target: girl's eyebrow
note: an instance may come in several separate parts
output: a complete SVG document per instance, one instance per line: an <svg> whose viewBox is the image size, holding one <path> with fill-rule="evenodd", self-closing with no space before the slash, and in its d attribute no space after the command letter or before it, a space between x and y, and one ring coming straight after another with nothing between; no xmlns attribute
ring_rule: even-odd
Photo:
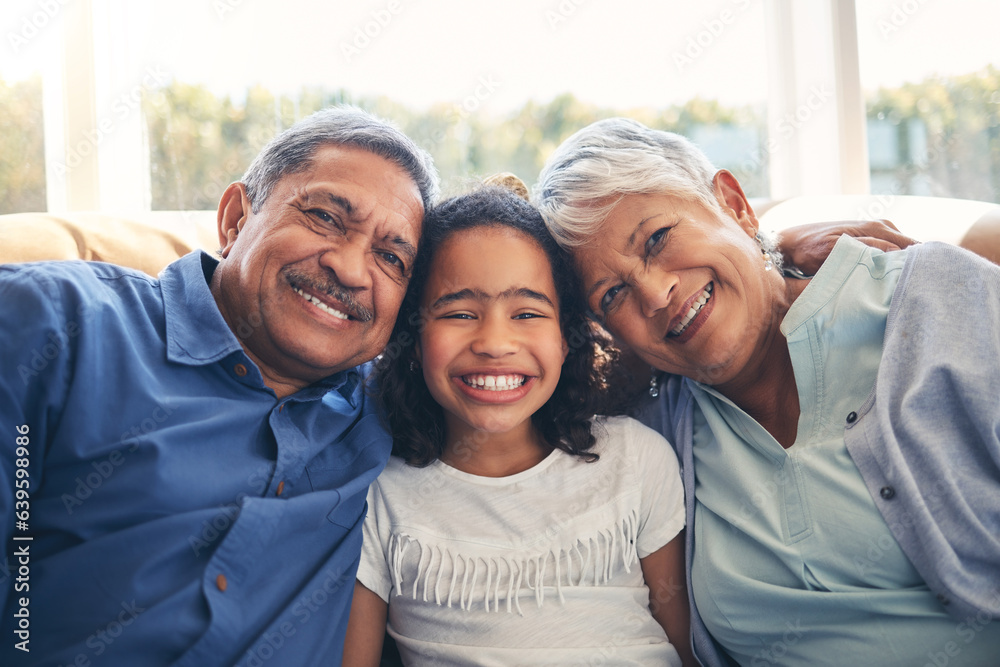
<svg viewBox="0 0 1000 667"><path fill-rule="evenodd" d="M465 289L443 295L433 302L429 308L433 309L459 301L471 299L478 301L487 301L495 298L501 300L515 298L525 298L542 302L555 309L555 305L547 295L525 287L507 289L495 297L481 290Z"/></svg>

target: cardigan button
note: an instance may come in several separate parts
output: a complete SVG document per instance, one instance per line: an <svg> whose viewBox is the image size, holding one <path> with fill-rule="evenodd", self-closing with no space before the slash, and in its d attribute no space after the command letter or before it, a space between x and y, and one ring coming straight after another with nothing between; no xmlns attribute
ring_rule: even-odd
<svg viewBox="0 0 1000 667"><path fill-rule="evenodd" d="M216 578L216 583L217 587L220 592L225 592L227 588L228 584L227 579L224 574L220 574Z"/></svg>
<svg viewBox="0 0 1000 667"><path fill-rule="evenodd" d="M846 420L848 424L852 424L857 420L858 416L856 412L852 411L847 416Z"/></svg>
<svg viewBox="0 0 1000 667"><path fill-rule="evenodd" d="M234 371L236 375L240 377L244 377L247 375L248 371L245 365L241 363L239 363L234 366Z"/></svg>
<svg viewBox="0 0 1000 667"><path fill-rule="evenodd" d="M883 499L888 500L892 499L895 495L895 490L890 486L885 486L880 489L880 495Z"/></svg>
<svg viewBox="0 0 1000 667"><path fill-rule="evenodd" d="M279 483L276 490L276 494L277 496L281 496L283 492L285 485L285 481L283 480L279 482Z"/></svg>

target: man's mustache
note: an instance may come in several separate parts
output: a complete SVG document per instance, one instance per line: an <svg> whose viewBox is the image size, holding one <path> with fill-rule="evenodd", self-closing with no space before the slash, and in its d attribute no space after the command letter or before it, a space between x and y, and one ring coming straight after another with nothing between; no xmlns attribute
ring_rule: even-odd
<svg viewBox="0 0 1000 667"><path fill-rule="evenodd" d="M290 283L300 288L307 288L314 293L328 296L344 305L347 310L347 314L354 319L364 322L370 322L375 315L370 308L358 302L352 289L344 286L332 276L315 277L291 270L286 270L282 274Z"/></svg>

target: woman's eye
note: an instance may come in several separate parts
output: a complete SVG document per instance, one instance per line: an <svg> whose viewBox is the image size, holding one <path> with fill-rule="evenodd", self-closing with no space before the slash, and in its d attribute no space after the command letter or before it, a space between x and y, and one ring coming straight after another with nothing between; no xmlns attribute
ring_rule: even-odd
<svg viewBox="0 0 1000 667"><path fill-rule="evenodd" d="M647 239L645 246L645 250L647 254L651 253L660 243L666 236L670 228L665 227L657 230Z"/></svg>
<svg viewBox="0 0 1000 667"><path fill-rule="evenodd" d="M624 285L616 285L609 289L602 295L599 306L600 312L606 314L615 307L618 297L624 288Z"/></svg>

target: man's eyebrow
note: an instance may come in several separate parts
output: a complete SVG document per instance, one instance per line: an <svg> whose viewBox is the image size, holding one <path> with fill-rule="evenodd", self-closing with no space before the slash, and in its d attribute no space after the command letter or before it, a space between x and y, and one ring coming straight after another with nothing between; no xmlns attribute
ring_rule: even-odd
<svg viewBox="0 0 1000 667"><path fill-rule="evenodd" d="M327 192L325 192L326 197L333 206L341 208L346 214L351 215L354 213L354 206L349 200L342 196Z"/></svg>
<svg viewBox="0 0 1000 667"><path fill-rule="evenodd" d="M349 216L355 212L355 207L350 200L345 197L323 189L302 192L294 199L302 206L306 206L315 205L315 203L325 201L331 206L339 209Z"/></svg>
<svg viewBox="0 0 1000 667"><path fill-rule="evenodd" d="M478 301L486 301L495 297L483 291L466 288L461 290L443 295L436 300L430 307L432 309L459 301L470 299ZM556 306L547 295L525 287L507 289L497 295L497 299L525 298L541 302L555 308Z"/></svg>
<svg viewBox="0 0 1000 667"><path fill-rule="evenodd" d="M417 249L415 245L408 240L400 236L390 237L387 236L383 239L392 245L402 254L406 256L408 260L412 261L416 255Z"/></svg>

